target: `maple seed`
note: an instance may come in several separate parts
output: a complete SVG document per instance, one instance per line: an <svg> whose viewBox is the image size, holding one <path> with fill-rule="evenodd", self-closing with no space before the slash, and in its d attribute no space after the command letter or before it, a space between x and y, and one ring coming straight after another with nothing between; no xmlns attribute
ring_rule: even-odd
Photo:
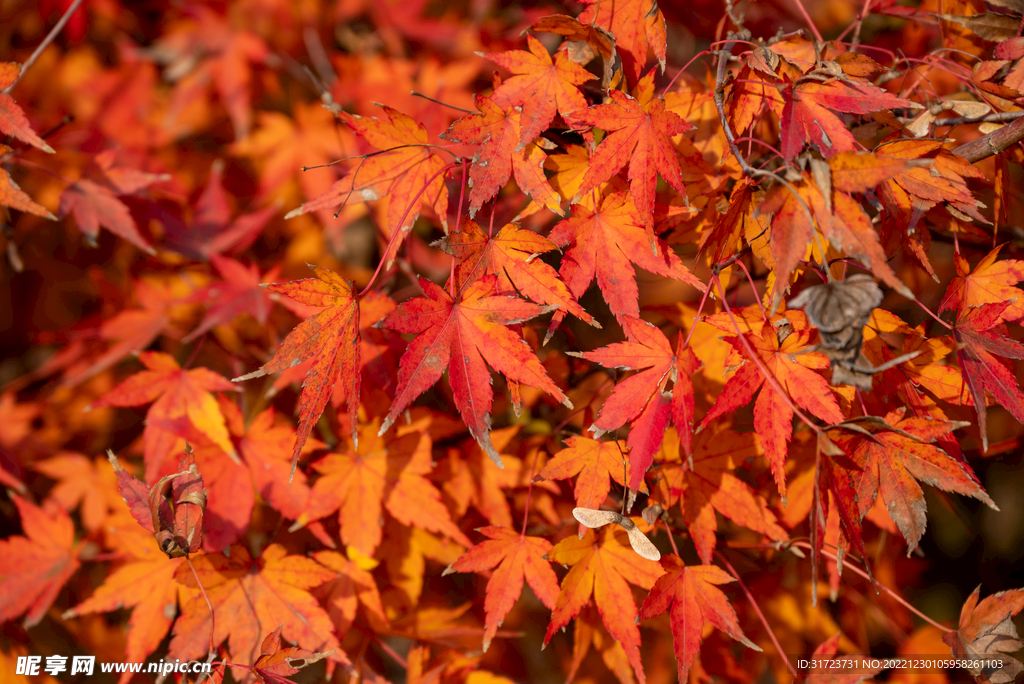
<svg viewBox="0 0 1024 684"><path fill-rule="evenodd" d="M661 554L647 536L643 534L631 519L617 512L578 507L573 510L574 517L584 526L590 528L599 528L610 523L618 524L626 531L632 548L642 557L649 560L657 561L661 558Z"/></svg>

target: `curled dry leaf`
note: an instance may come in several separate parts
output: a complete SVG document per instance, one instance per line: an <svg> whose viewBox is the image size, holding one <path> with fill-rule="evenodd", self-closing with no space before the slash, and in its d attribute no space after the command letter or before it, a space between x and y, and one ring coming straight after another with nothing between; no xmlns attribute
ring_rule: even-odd
<svg viewBox="0 0 1024 684"><path fill-rule="evenodd" d="M573 510L574 517L584 526L592 529L601 527L610 523L618 524L626 531L632 548L642 557L649 560L657 561L661 558L661 554L648 537L641 532L630 518L616 512L598 510L578 507Z"/></svg>

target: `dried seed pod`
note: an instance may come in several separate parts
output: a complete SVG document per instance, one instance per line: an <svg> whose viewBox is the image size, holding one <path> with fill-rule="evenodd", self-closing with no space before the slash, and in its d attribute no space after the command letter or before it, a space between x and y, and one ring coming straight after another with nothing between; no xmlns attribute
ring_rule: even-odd
<svg viewBox="0 0 1024 684"><path fill-rule="evenodd" d="M599 528L610 523L617 524L626 530L632 548L642 557L656 562L661 558L661 554L651 541L639 530L631 519L617 512L578 507L573 510L574 517L583 525L589 528Z"/></svg>

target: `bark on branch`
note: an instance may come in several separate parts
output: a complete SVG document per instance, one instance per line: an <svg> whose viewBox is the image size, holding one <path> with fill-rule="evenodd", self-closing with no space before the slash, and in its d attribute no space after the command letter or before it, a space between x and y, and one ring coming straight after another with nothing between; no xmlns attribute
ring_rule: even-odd
<svg viewBox="0 0 1024 684"><path fill-rule="evenodd" d="M973 163L1001 153L1015 144L1024 139L1024 116L1007 125L982 137L954 148L953 152L958 155Z"/></svg>

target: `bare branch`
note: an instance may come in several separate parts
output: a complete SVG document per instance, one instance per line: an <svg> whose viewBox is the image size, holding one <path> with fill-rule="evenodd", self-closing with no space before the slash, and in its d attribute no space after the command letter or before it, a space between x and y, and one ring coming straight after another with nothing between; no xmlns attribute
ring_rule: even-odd
<svg viewBox="0 0 1024 684"><path fill-rule="evenodd" d="M72 4L49 33L21 67L18 77L6 88L2 92L6 94L10 92L34 63L49 44L53 41L69 20L74 13L82 4L84 0L75 0Z"/></svg>

